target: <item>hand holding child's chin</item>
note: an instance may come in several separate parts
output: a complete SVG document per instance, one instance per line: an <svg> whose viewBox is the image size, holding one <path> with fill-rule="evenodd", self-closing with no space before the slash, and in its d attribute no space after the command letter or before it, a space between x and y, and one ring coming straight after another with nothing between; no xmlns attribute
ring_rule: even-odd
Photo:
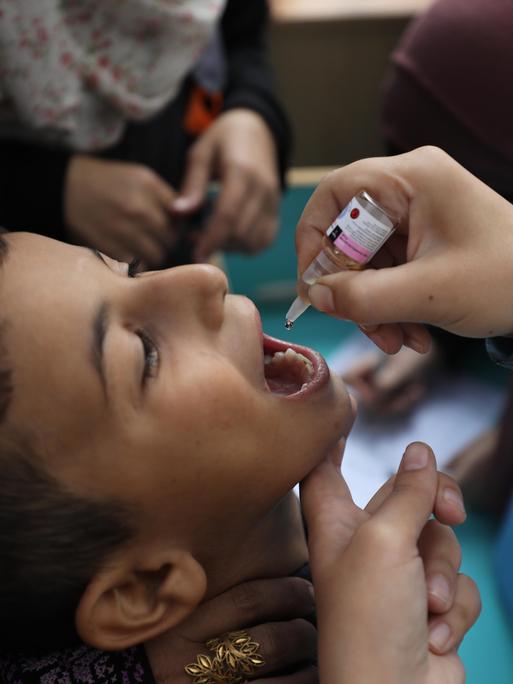
<svg viewBox="0 0 513 684"><path fill-rule="evenodd" d="M259 644L258 654L264 659L264 664L255 669L253 680L271 676L274 684L318 684L317 668L306 663L315 661L317 634L315 628L306 618L314 613L315 607L311 583L298 577L281 578L251 581L234 587L198 607L191 616L176 628L162 634L144 645L156 684L191 684L191 678L184 670L185 666L196 661L198 654L209 654L205 642L227 632L245 630L252 640ZM285 668L292 670L294 674L272 676Z"/></svg>
<svg viewBox="0 0 513 684"><path fill-rule="evenodd" d="M363 511L353 503L337 463L328 460L315 469L302 485L302 503L309 530L310 560L316 595L320 637L319 660L321 671L328 680L349 682L384 681L435 683L441 681L457 684L463 681L463 667L455 651L479 614L480 602L478 590L472 580L458 572L461 559L459 543L449 526L463 522L465 515L459 487L449 476L437 473L434 456L426 445L416 443L409 446L397 475L384 485Z"/></svg>

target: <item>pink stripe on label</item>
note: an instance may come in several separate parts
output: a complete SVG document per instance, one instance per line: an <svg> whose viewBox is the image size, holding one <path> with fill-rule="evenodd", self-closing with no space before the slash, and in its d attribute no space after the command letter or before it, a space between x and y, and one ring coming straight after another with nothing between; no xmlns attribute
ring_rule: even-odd
<svg viewBox="0 0 513 684"><path fill-rule="evenodd" d="M337 248L358 263L365 263L371 255L371 252L360 245L343 233L341 233L337 238L334 243Z"/></svg>

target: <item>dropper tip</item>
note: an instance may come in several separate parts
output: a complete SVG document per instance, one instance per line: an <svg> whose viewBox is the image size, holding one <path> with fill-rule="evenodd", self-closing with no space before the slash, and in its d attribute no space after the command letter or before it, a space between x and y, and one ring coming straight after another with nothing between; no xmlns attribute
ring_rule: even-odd
<svg viewBox="0 0 513 684"><path fill-rule="evenodd" d="M291 330L293 326L293 321L289 320L291 319L286 319L285 323L285 327L287 330Z"/></svg>

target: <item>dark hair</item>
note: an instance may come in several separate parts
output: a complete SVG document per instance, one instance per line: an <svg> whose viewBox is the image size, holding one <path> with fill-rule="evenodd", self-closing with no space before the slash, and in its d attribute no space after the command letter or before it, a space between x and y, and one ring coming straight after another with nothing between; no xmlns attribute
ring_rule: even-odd
<svg viewBox="0 0 513 684"><path fill-rule="evenodd" d="M78 641L74 620L75 612L82 594L95 572L116 549L135 535L131 508L116 502L107 502L79 496L69 491L48 472L30 437L30 424L21 436L9 426L7 418L13 394L13 380L6 351L1 343L2 326L0 322L0 421L2 425L0 433L0 650L32 652L66 647ZM0 266L8 255L8 244L0 234Z"/></svg>
<svg viewBox="0 0 513 684"><path fill-rule="evenodd" d="M3 440L0 447L0 649L32 651L66 647L78 641L74 623L75 611L81 596L93 574L114 550L134 536L135 528L131 523L132 511L119 503L100 501L80 497L68 491L47 472L36 454L25 447L22 452L19 445Z"/></svg>

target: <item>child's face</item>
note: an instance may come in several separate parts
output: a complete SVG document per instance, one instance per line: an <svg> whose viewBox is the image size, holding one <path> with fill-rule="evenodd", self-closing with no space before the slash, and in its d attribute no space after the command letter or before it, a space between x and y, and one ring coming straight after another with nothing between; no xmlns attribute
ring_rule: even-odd
<svg viewBox="0 0 513 684"><path fill-rule="evenodd" d="M204 544L212 527L240 533L254 516L263 515L349 431L354 416L342 381L330 377L321 359L314 359L314 378L307 390L294 396L269 391L264 374L264 345L258 313L248 298L226 295L226 280L221 271L206 265L187 266L128 278L126 265L104 257L104 262L92 252L35 235L18 233L7 236L10 251L0 271L0 309L5 322L2 335L13 372L14 395L9 415L10 422L32 431L51 471L77 493L121 500L139 506L144 535L170 534L193 545ZM289 366L277 366L273 386L300 387L304 379L301 364Z"/></svg>

